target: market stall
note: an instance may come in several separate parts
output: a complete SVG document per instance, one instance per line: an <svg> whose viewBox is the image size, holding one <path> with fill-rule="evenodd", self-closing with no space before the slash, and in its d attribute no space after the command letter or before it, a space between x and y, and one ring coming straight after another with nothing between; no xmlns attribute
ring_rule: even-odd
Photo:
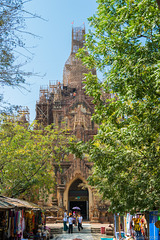
<svg viewBox="0 0 160 240"><path fill-rule="evenodd" d="M45 219L45 215L40 207L36 205L23 200L10 198L2 196L0 196L0 212L1 210L0 219L0 226L2 226L0 229L0 240L3 239L3 240L8 239L12 240L27 239L49 239L49 234L45 227L46 222Z"/></svg>
<svg viewBox="0 0 160 240"><path fill-rule="evenodd" d="M121 235L121 238L133 239L138 240L147 240L148 238L148 226L146 216L145 214L139 213L132 215L129 213L128 213L124 216L119 216L118 214L114 216L115 222L115 235L116 239L119 239L120 236L119 235ZM156 240L155 237L154 240ZM120 234L119 233L120 231Z"/></svg>
<svg viewBox="0 0 160 240"><path fill-rule="evenodd" d="M11 205L4 202L0 201L0 240L3 239L5 239L5 233L8 227L8 214L10 209L12 209L12 206Z"/></svg>

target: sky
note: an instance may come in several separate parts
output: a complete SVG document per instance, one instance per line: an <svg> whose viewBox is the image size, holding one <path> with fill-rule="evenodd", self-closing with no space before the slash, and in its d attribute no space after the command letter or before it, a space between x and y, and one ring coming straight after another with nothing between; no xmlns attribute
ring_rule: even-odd
<svg viewBox="0 0 160 240"><path fill-rule="evenodd" d="M93 15L96 11L97 5L96 0L33 0L25 5L25 9L30 12L38 15L45 19L45 20L38 18L30 18L26 19L26 30L40 37L34 37L23 33L23 37L27 50L30 52L26 52L27 55L34 58L23 68L27 71L31 71L36 74L26 80L29 85L23 86L28 89L6 87L3 89L4 99L14 105L28 106L30 113L30 123L35 119L35 112L36 102L39 98L39 94L40 86L48 86L50 81L55 81L57 80L62 82L63 78L63 69L65 62L70 55L71 47L71 36L72 26L76 27L83 26L84 22L87 33L89 26L87 18Z"/></svg>

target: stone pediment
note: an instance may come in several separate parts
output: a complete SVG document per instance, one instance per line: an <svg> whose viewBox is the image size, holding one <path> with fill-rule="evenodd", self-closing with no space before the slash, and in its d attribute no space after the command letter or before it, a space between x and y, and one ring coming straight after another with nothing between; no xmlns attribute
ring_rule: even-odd
<svg viewBox="0 0 160 240"><path fill-rule="evenodd" d="M87 101L85 98L85 96L81 95L77 95L72 103L71 103L68 108L69 112L70 110L75 108L79 105L81 104L82 105L87 109L91 110L89 111L93 113L94 109Z"/></svg>
<svg viewBox="0 0 160 240"><path fill-rule="evenodd" d="M66 177L67 182L74 178L75 178L75 176L79 175L83 177L85 179L87 179L89 175L90 170L88 166L87 167L87 162L85 160L81 159L75 158L72 163L70 167L65 171L63 171L65 172L61 175Z"/></svg>

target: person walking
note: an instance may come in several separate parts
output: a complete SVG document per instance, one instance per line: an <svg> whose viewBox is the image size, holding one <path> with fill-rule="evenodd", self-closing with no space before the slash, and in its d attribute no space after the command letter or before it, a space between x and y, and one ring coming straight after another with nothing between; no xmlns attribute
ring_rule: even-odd
<svg viewBox="0 0 160 240"><path fill-rule="evenodd" d="M64 217L67 217L67 210L65 210L64 215Z"/></svg>
<svg viewBox="0 0 160 240"><path fill-rule="evenodd" d="M63 222L64 226L63 230L66 231L68 230L67 221L67 210L65 210L64 215Z"/></svg>
<svg viewBox="0 0 160 240"><path fill-rule="evenodd" d="M73 223L76 227L77 226L76 215L75 210L73 213Z"/></svg>
<svg viewBox="0 0 160 240"><path fill-rule="evenodd" d="M81 214L79 214L78 219L78 229L80 232L80 229L83 229L82 224L83 216L82 218Z"/></svg>
<svg viewBox="0 0 160 240"><path fill-rule="evenodd" d="M71 214L70 217L68 219L69 226L68 233L73 233L73 218Z"/></svg>

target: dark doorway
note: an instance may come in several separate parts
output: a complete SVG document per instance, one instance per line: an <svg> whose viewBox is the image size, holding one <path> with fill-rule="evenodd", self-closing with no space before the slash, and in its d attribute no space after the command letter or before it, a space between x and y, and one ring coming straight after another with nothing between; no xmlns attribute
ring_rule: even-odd
<svg viewBox="0 0 160 240"><path fill-rule="evenodd" d="M78 207L82 210L80 211L83 217L83 219L88 220L89 218L89 197L88 190L84 185L82 180L78 179L76 179L71 185L68 194L68 204L69 210L72 210L72 208L77 206Z"/></svg>
<svg viewBox="0 0 160 240"><path fill-rule="evenodd" d="M86 220L87 219L87 215L88 209L87 210L88 205L87 207L87 201L70 201L70 209L71 209L76 206L80 208L81 210L80 209L81 215L84 217L82 218Z"/></svg>

